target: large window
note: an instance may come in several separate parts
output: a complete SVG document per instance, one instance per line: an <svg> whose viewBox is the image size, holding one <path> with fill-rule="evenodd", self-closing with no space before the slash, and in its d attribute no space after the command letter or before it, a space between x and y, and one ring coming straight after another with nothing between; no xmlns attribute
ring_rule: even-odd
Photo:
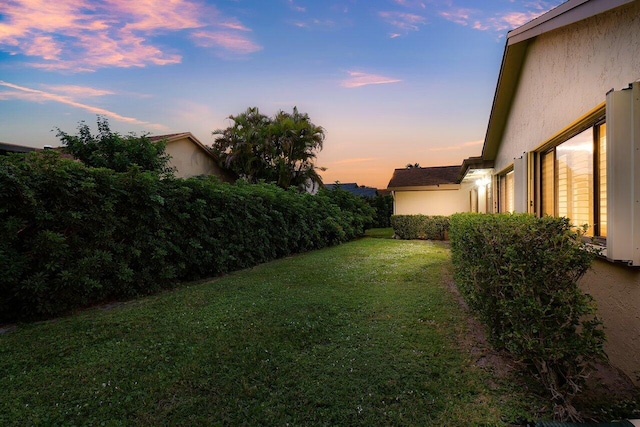
<svg viewBox="0 0 640 427"><path fill-rule="evenodd" d="M499 212L514 212L514 170L509 171L509 172L499 175L499 196L498 200L499 208Z"/></svg>
<svg viewBox="0 0 640 427"><path fill-rule="evenodd" d="M569 217L575 226L589 225L587 236L606 237L606 139L605 124L599 124L580 133L553 148L541 153L540 159L541 179L541 213L546 215Z"/></svg>

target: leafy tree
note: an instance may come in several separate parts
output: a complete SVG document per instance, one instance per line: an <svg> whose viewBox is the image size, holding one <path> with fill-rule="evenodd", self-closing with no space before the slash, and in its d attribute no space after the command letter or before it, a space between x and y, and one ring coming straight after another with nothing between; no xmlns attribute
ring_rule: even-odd
<svg viewBox="0 0 640 427"><path fill-rule="evenodd" d="M57 136L62 142L68 152L88 166L109 168L118 172L125 172L136 164L141 170L156 172L163 175L172 175L173 169L169 166L170 156L165 152L166 146L166 140L152 142L146 133L138 137L134 132L124 136L110 130L109 123L105 117L97 116L98 135L92 135L89 126L83 121L79 122L78 129L78 135L70 135L57 128Z"/></svg>
<svg viewBox="0 0 640 427"><path fill-rule="evenodd" d="M260 113L258 108L252 107L235 116L231 115L229 119L233 121L233 125L225 129L214 130L213 135L217 136L211 150L222 160L224 166L253 183L260 181L274 182L283 189L291 186L302 187L310 182L321 183L321 178L314 163L316 152L321 150L325 135L324 129L312 123L308 115L300 113L295 106L292 113L279 111L272 119Z"/></svg>

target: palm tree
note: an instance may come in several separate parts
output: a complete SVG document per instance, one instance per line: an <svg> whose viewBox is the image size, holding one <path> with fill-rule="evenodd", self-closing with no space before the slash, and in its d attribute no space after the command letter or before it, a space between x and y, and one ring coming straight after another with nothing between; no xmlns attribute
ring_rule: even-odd
<svg viewBox="0 0 640 427"><path fill-rule="evenodd" d="M323 128L312 123L307 114L301 114L295 106L292 114L280 110L272 119L262 114L254 107L236 116L228 116L233 121L233 125L223 130L215 130L212 135L219 135L215 140L212 150L221 159L225 166L251 182L262 180L275 183L284 188L292 186L303 187L311 182L321 183L321 179L314 164L317 151L321 151L325 135Z"/></svg>
<svg viewBox="0 0 640 427"><path fill-rule="evenodd" d="M220 159L224 166L251 182L256 182L260 179L265 179L266 172L269 168L269 157L271 149L269 145L268 130L270 119L259 112L258 108L253 107L235 116L231 115L227 118L233 121L233 125L225 129L219 129L212 132L213 135L219 135L215 140L212 150Z"/></svg>
<svg viewBox="0 0 640 427"><path fill-rule="evenodd" d="M321 184L321 179L317 172L314 163L316 152L322 149L325 136L324 129L312 123L308 115L299 113L298 109L294 106L292 115L283 111L279 111L274 118L270 127L273 140L272 144L275 150L274 165L278 174L278 185L285 188L293 185L299 187L306 185L309 181Z"/></svg>

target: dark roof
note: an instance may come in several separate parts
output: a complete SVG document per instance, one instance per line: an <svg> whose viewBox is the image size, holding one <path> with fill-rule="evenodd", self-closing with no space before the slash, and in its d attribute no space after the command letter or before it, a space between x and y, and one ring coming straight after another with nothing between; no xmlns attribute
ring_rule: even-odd
<svg viewBox="0 0 640 427"><path fill-rule="evenodd" d="M387 188L390 189L402 187L412 187L435 186L443 184L460 184L459 177L461 165L455 166L424 167L414 168L409 168L395 169Z"/></svg>
<svg viewBox="0 0 640 427"><path fill-rule="evenodd" d="M324 185L326 189L331 190L335 188L339 188L343 190L347 191L355 195L363 197L377 197L377 189L375 188L363 186L358 186L357 183L338 183L336 184L326 184Z"/></svg>
<svg viewBox="0 0 640 427"><path fill-rule="evenodd" d="M0 154L13 153L25 153L38 150L37 148L18 145L13 144L3 143L0 142Z"/></svg>

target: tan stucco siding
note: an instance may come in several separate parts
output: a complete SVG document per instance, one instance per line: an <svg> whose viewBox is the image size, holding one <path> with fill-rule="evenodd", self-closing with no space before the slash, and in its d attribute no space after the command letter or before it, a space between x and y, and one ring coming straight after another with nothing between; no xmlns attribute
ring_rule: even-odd
<svg viewBox="0 0 640 427"><path fill-rule="evenodd" d="M503 139L496 159L495 168L500 171L524 153L532 150L561 130L604 101L606 93L611 89L620 90L640 78L640 2L636 2L577 23L568 27L546 33L530 41Z"/></svg>
<svg viewBox="0 0 640 427"><path fill-rule="evenodd" d="M640 270L630 268L599 259L594 262L593 269L582 278L580 284L582 289L593 296L598 306L598 312L604 322L607 341L605 345L605 350L612 364L623 370L632 379L639 385L638 376L640 372L640 320Z"/></svg>
<svg viewBox="0 0 640 427"><path fill-rule="evenodd" d="M176 168L175 176L185 178L202 175L219 175L219 167L216 163L213 158L208 155L201 147L195 144L187 138L172 141L167 144L166 151L171 157L170 165Z"/></svg>
<svg viewBox="0 0 640 427"><path fill-rule="evenodd" d="M460 189L456 190L422 191L396 191L394 195L394 213L397 215L411 215L415 214L434 215L449 215L460 212L469 212L470 208L470 194L471 186L463 185Z"/></svg>
<svg viewBox="0 0 640 427"><path fill-rule="evenodd" d="M567 27L545 33L530 41L498 153L495 162L495 169L501 171L525 153L532 151L603 103L610 89L619 90L640 79L640 0L582 21ZM612 364L621 369L637 382L640 369L640 278L640 271L599 259L594 262L594 268L580 282L581 288L595 297L607 336L606 351Z"/></svg>

